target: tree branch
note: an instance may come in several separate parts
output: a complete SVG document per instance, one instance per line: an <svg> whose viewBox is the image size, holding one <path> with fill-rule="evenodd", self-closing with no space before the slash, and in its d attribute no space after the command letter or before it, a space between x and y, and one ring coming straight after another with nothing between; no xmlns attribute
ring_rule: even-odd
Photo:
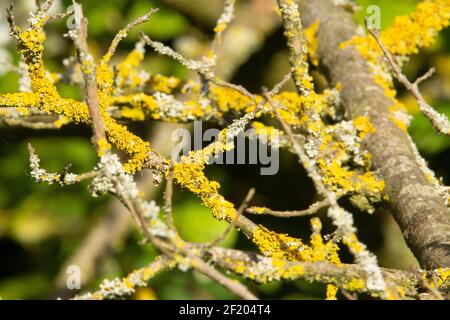
<svg viewBox="0 0 450 320"><path fill-rule="evenodd" d="M432 68L426 73L420 77L412 84L403 73L400 67L396 62L393 56L383 44L380 37L380 32L370 28L366 20L366 25L367 29L377 42L383 52L385 57L393 71L395 77L410 91L417 101L421 111L428 119L437 131L445 135L450 135L450 123L446 116L438 113L433 107L428 104L420 92L419 88L419 84L432 76L436 69Z"/></svg>
<svg viewBox="0 0 450 320"><path fill-rule="evenodd" d="M309 0L298 0L305 24L309 25L316 21L320 22L317 38L319 43L318 52L324 65L328 71L333 84L342 83L341 97L347 118L354 118L366 114L377 130L365 138L365 147L372 153L374 168L385 182L389 204L408 244L423 268L450 267L450 216L449 211L435 186L428 181L417 159L417 154L408 135L393 123L389 118L389 108L392 104L391 100L384 94L384 90L376 83L365 59L351 46L341 50L340 44L357 35L357 26L352 15L341 8L334 6L332 1L324 0L308 1Z"/></svg>

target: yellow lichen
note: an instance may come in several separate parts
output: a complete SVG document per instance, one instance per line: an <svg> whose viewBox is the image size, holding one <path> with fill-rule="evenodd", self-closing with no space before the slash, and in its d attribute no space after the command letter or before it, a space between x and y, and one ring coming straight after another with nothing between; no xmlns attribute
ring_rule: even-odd
<svg viewBox="0 0 450 320"><path fill-rule="evenodd" d="M255 134L259 136L259 137L263 137L267 139L268 142L277 141L283 134L283 132L273 127L264 125L264 124L260 122L254 121L251 126L255 129Z"/></svg>
<svg viewBox="0 0 450 320"><path fill-rule="evenodd" d="M287 235L274 232L269 230L263 226L259 225L253 233L252 240L258 247L263 254L272 258L285 259L293 261L304 261L311 255L305 251L310 250L300 239L292 238Z"/></svg>
<svg viewBox="0 0 450 320"><path fill-rule="evenodd" d="M104 155L109 149L110 151L111 145L107 142L106 138L103 138L98 141L97 140L98 156L100 157Z"/></svg>
<svg viewBox="0 0 450 320"><path fill-rule="evenodd" d="M353 252L356 253L361 252L361 251L363 248L361 244L356 235L357 234L351 233L353 234L348 235L343 239L343 243Z"/></svg>
<svg viewBox="0 0 450 320"><path fill-rule="evenodd" d="M308 44L308 52L311 63L315 66L318 66L319 62L319 60L318 56L316 52L318 47L318 42L316 36L319 26L319 21L314 21L316 22L312 23L309 27L304 29L304 32L306 40Z"/></svg>
<svg viewBox="0 0 450 320"><path fill-rule="evenodd" d="M357 116L353 121L354 127L358 130L359 136L362 139L368 134L376 131L375 127L372 125L368 117L366 116Z"/></svg>
<svg viewBox="0 0 450 320"><path fill-rule="evenodd" d="M253 213L259 214L263 214L263 212L267 209L264 207L259 207L253 206L249 208Z"/></svg>
<svg viewBox="0 0 450 320"><path fill-rule="evenodd" d="M450 281L450 268L439 268L435 270L438 276L438 287L447 286L449 285Z"/></svg>
<svg viewBox="0 0 450 320"><path fill-rule="evenodd" d="M353 278L347 283L343 286L344 289L350 291L361 291L365 289L365 284L364 280L357 278Z"/></svg>
<svg viewBox="0 0 450 320"><path fill-rule="evenodd" d="M142 62L144 58L144 53L142 49L136 48L128 54L128 55L122 62L118 64L117 69L117 85L122 88L128 85L131 88L135 88L143 84L142 79L139 73L136 69Z"/></svg>
<svg viewBox="0 0 450 320"><path fill-rule="evenodd" d="M396 18L392 26L381 32L380 37L382 43L391 54L401 56L405 56L417 53L420 48L430 46L436 39L438 32L449 25L450 15L450 0L431 0L418 3L415 11L407 16L400 16ZM392 99L395 110L390 109L388 117L402 130L406 132L408 124L394 112L400 108L405 109L396 98L397 93L395 89L390 75L390 71L383 59L383 53L376 41L372 36L356 36L340 45L343 50L350 45L355 46L358 52L366 59L373 73L375 82L383 89L386 96Z"/></svg>
<svg viewBox="0 0 450 320"><path fill-rule="evenodd" d="M331 284L328 284L327 287L326 296L326 300L337 300L336 296L338 289L337 287Z"/></svg>
<svg viewBox="0 0 450 320"><path fill-rule="evenodd" d="M149 83L152 88L152 90L169 94L176 88L180 85L181 81L181 80L175 77L168 77L158 74L154 74L150 79L150 83Z"/></svg>

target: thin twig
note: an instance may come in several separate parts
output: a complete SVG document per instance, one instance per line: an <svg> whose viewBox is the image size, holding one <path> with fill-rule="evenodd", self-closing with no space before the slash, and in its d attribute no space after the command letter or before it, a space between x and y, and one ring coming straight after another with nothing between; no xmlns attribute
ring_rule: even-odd
<svg viewBox="0 0 450 320"><path fill-rule="evenodd" d="M43 3L39 5L38 6L37 14L40 15L42 15L48 12L53 4L54 0L48 0Z"/></svg>
<svg viewBox="0 0 450 320"><path fill-rule="evenodd" d="M207 263L200 258L194 255L193 252L186 248L185 253L192 261L192 266L200 272L214 280L225 287L231 292L232 292L246 300L258 300L258 298L252 293L242 284L236 280L233 280L227 277L218 271L212 266Z"/></svg>
<svg viewBox="0 0 450 320"><path fill-rule="evenodd" d="M184 57L179 53L159 42L153 40L143 33L140 33L140 37L146 44L154 49L158 53L172 58L190 70L197 72L203 79L222 87L226 87L235 90L248 97L253 101L255 101L255 96L242 86L234 84L229 83L216 77L215 76L210 69L210 66L208 62L196 60L188 59Z"/></svg>
<svg viewBox="0 0 450 320"><path fill-rule="evenodd" d="M284 218L296 217L309 216L317 213L321 209L330 205L329 200L325 199L312 204L309 208L304 210L294 211L280 211L272 210L267 208L251 207L245 211L251 214L261 214Z"/></svg>
<svg viewBox="0 0 450 320"><path fill-rule="evenodd" d="M296 88L300 95L308 95L311 91L312 88L304 85L311 83L311 78L308 72L309 68L307 56L307 43L303 32L303 28L298 6L295 1L287 0L277 0L283 22L284 33L287 40L287 44L289 51L289 61L292 68L293 77Z"/></svg>
<svg viewBox="0 0 450 320"><path fill-rule="evenodd" d="M75 13L75 21L77 28L68 32L69 35L73 41L77 50L78 61L83 67L83 77L85 82L86 98L86 102L88 106L93 128L93 141L97 148L101 149L99 145L106 137L106 131L100 108L97 90L97 85L95 71L95 65L93 57L89 54L87 40L88 32L87 28L88 22L86 18L84 17L81 5L73 1Z"/></svg>
<svg viewBox="0 0 450 320"><path fill-rule="evenodd" d="M357 300L357 298L356 294L352 294L349 292L345 290L341 290L342 295L346 298L348 299L346 300Z"/></svg>
<svg viewBox="0 0 450 320"><path fill-rule="evenodd" d="M445 299L439 290L436 288L425 279L422 278L421 273L417 268L412 268L412 271L415 276L421 287L426 289L433 295L435 299L440 300L445 300Z"/></svg>
<svg viewBox="0 0 450 320"><path fill-rule="evenodd" d="M212 43L211 47L214 53L217 49L217 46L221 43L222 39L222 36L224 32L233 19L234 17L235 4L236 0L225 0L224 7L224 9L221 15L217 21L216 26L214 30L216 32L213 40Z"/></svg>
<svg viewBox="0 0 450 320"><path fill-rule="evenodd" d="M114 55L118 45L120 41L127 37L128 34L130 30L131 30L135 27L148 21L153 14L159 11L159 9L157 8L152 8L149 12L130 23L124 28L117 33L112 42L108 50L108 53L103 57L105 57L102 63L107 63L112 57Z"/></svg>
<svg viewBox="0 0 450 320"><path fill-rule="evenodd" d="M14 4L12 0L10 2L10 3L9 7L6 9L7 17L6 15L10 28L10 35L16 39L17 41L19 38L20 31L15 22L14 8Z"/></svg>
<svg viewBox="0 0 450 320"><path fill-rule="evenodd" d="M67 165L62 173L54 173L48 172L40 167L40 160L36 152L31 143L28 143L28 149L30 161L31 176L35 178L39 182L47 183L51 184L55 182L59 183L62 187L75 184L84 180L91 179L96 177L101 174L97 171L92 171L80 174L77 174L69 172L71 165Z"/></svg>
<svg viewBox="0 0 450 320"><path fill-rule="evenodd" d="M238 216L242 215L244 211L248 206L248 205L254 196L255 192L255 188L250 188L245 198L239 207L237 213ZM234 228L235 226L233 222L231 222L228 226L226 230L218 237L210 243L210 246L216 246L222 242L230 233Z"/></svg>
<svg viewBox="0 0 450 320"><path fill-rule="evenodd" d="M173 168L171 167L168 172L167 175L166 184L165 195L165 207L164 207L166 222L169 228L173 230L176 230L173 219L172 208L173 186Z"/></svg>
<svg viewBox="0 0 450 320"><path fill-rule="evenodd" d="M430 69L427 73L420 77L413 83L410 82L407 77L403 74L401 69L390 52L383 44L380 37L380 32L369 27L368 21L366 19L366 25L367 29L377 42L390 66L393 71L394 76L408 89L417 101L421 112L428 118L434 129L443 134L450 136L450 122L446 116L438 112L430 105L426 101L419 89L420 83L432 76L434 72L434 68Z"/></svg>
<svg viewBox="0 0 450 320"><path fill-rule="evenodd" d="M188 245L181 239L178 236L175 243L174 239L169 239L169 243L157 237L152 234L143 213L139 198L134 197L130 194L128 194L121 184L120 180L117 178L112 181L117 184L116 190L118 191L117 195L119 200L125 205L132 214L147 240L151 243L166 256L176 258L176 256L173 251L176 250L180 250L190 261L191 266L195 269L221 284L222 285L232 292L245 299L253 300L258 299L244 285L237 281L231 280L201 259L195 253L191 251Z"/></svg>

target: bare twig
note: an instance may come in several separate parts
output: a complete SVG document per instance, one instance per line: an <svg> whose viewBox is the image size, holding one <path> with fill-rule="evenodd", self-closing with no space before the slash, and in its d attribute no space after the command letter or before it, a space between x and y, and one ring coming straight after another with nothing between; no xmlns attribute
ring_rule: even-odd
<svg viewBox="0 0 450 320"><path fill-rule="evenodd" d="M252 293L242 284L236 280L233 280L227 277L208 264L200 258L196 256L188 249L186 249L185 253L192 261L192 266L200 272L204 274L217 282L225 287L231 292L247 300L258 300L258 298Z"/></svg>
<svg viewBox="0 0 450 320"><path fill-rule="evenodd" d="M377 42L390 66L393 71L394 75L411 93L417 101L418 104L421 111L428 119L436 130L441 133L450 136L450 122L446 116L437 112L433 107L428 104L419 89L420 83L431 77L435 71L434 68L430 69L427 73L420 77L413 83L410 82L407 77L403 74L401 69L390 52L383 44L380 37L380 32L369 27L368 21L366 19L366 25L367 29Z"/></svg>
<svg viewBox="0 0 450 320"><path fill-rule="evenodd" d="M38 5L37 15L42 15L48 12L53 4L54 0L48 0Z"/></svg>
<svg viewBox="0 0 450 320"><path fill-rule="evenodd" d="M354 294L352 294L345 290L341 290L342 295L348 299L346 300L357 300L357 296Z"/></svg>
<svg viewBox="0 0 450 320"><path fill-rule="evenodd" d="M325 199L312 204L308 209L297 211L280 211L272 210L267 208L251 207L245 211L252 214L262 214L274 216L284 218L294 217L309 216L317 213L321 209L330 205L329 200Z"/></svg>

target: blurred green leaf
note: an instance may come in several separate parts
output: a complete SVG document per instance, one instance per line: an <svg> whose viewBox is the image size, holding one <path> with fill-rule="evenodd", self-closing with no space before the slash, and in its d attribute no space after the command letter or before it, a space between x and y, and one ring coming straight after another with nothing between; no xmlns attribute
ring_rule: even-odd
<svg viewBox="0 0 450 320"><path fill-rule="evenodd" d="M30 274L23 276L16 277L0 282L0 297L3 299L9 299L13 300L18 299L35 299L39 297L45 297L52 284L52 282L41 273L34 274Z"/></svg>
<svg viewBox="0 0 450 320"><path fill-rule="evenodd" d="M181 235L185 240L193 242L208 242L213 240L224 232L228 228L228 223L216 220L212 215L211 211L200 203L199 201L188 199L187 201L175 206L173 210L174 222ZM220 245L227 247L232 247L236 242L238 235L236 231L232 231Z"/></svg>
<svg viewBox="0 0 450 320"><path fill-rule="evenodd" d="M428 119L420 113L417 113L414 117L409 130L410 133L419 150L428 154L431 155L437 154L441 152L450 147L450 139L446 136L437 133L430 123ZM450 103L446 104L437 104L433 106L437 111L442 113L446 115L450 118Z"/></svg>
<svg viewBox="0 0 450 320"><path fill-rule="evenodd" d="M153 1L137 1L132 4L127 16L127 21L132 21L146 13L153 8L159 8L159 11L150 18L150 21L135 29L130 32L129 37L127 41L134 42L138 40L139 31L143 31L150 37L156 40L167 40L175 37L185 32L187 25L186 19L181 15L175 11L162 7Z"/></svg>
<svg viewBox="0 0 450 320"><path fill-rule="evenodd" d="M94 37L101 35L106 32L111 33L115 33L122 29L126 24L120 11L114 1L95 1L95 5L93 1L88 1L93 5L85 5L87 8L84 10L85 14L89 21L89 35Z"/></svg>

